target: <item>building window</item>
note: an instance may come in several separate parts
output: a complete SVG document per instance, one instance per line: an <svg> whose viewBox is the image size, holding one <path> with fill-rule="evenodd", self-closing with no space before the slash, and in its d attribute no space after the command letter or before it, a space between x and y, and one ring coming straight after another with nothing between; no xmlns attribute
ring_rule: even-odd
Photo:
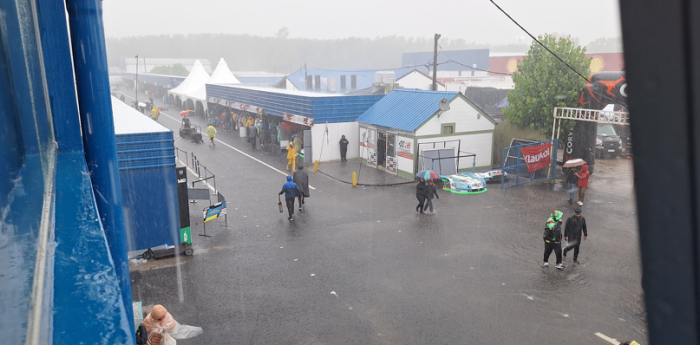
<svg viewBox="0 0 700 345"><path fill-rule="evenodd" d="M442 127L442 134L444 135L449 134L453 134L455 131L455 124L443 124Z"/></svg>

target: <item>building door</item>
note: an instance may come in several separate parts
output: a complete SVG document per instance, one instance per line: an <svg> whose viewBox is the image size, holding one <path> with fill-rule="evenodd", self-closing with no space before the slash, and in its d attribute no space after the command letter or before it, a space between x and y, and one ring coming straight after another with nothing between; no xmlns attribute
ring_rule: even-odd
<svg viewBox="0 0 700 345"><path fill-rule="evenodd" d="M386 172L396 175L398 172L397 165L398 163L396 147L396 137L397 137L396 133L387 132L386 149Z"/></svg>
<svg viewBox="0 0 700 345"><path fill-rule="evenodd" d="M377 165L383 167L387 166L386 165L386 132L384 132L378 131L377 144Z"/></svg>

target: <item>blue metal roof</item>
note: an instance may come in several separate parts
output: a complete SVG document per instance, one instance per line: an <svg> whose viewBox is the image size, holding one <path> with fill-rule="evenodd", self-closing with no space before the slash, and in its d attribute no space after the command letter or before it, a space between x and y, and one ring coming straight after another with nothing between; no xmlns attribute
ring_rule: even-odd
<svg viewBox="0 0 700 345"><path fill-rule="evenodd" d="M284 77L236 77L240 82L241 84L256 85L266 85L273 86L277 84Z"/></svg>
<svg viewBox="0 0 700 345"><path fill-rule="evenodd" d="M311 118L317 123L325 123L350 122L354 121L364 112L381 99L385 95L373 95L353 96L333 95L268 88L262 88L233 85L220 85L206 84L207 97L211 97L231 102L236 102L262 108L265 114L282 117L283 112Z"/></svg>
<svg viewBox="0 0 700 345"><path fill-rule="evenodd" d="M375 80L375 75L379 70L362 69L350 70L331 70L310 68L306 69L303 68L287 76L287 77L299 90L313 92L319 92L315 90L306 90L305 76L310 76L321 75L322 83L320 92L327 93L346 93L370 87ZM414 70L414 68L402 68L390 70L395 73L395 79L397 80ZM335 78L335 91L329 91L327 85L327 78ZM346 75L346 89L342 91L340 83L341 75ZM356 75L356 88L351 90L351 75Z"/></svg>
<svg viewBox="0 0 700 345"><path fill-rule="evenodd" d="M470 66L476 65L477 68L484 70L489 70L489 49L471 49L473 50L439 51L437 59L438 63L437 70L442 71L471 71L472 69L462 65ZM428 52L402 53L402 62L403 66L432 65L433 56L434 52ZM448 62L451 60L456 61L464 65L459 64L452 62Z"/></svg>
<svg viewBox="0 0 700 345"><path fill-rule="evenodd" d="M160 86L169 86L170 88L174 88L182 83L186 78L179 76L174 76L162 75L146 73L139 73L138 78L139 82L149 83ZM134 73L121 73L122 79L132 81L136 78Z"/></svg>
<svg viewBox="0 0 700 345"><path fill-rule="evenodd" d="M414 131L439 110L439 99L446 98L450 101L459 95L459 92L432 91L395 89L360 116L356 121L384 127L391 128L412 132Z"/></svg>

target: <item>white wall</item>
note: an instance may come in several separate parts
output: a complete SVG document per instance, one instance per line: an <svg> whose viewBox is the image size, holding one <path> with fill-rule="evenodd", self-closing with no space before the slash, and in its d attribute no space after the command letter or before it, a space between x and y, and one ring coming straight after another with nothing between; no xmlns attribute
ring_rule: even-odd
<svg viewBox="0 0 700 345"><path fill-rule="evenodd" d="M476 166L479 167L492 165L492 143L493 133L482 133L478 134L469 134L436 138L424 138L418 139L418 143L424 143L440 141L457 140L461 140L461 144L459 150L463 152L467 152L476 154ZM471 168L473 160L472 158L461 158L459 164L459 168L464 169ZM418 147L422 149L426 149L425 145L419 145ZM448 147L454 146L456 149L456 143L446 146ZM420 151L418 154L421 155Z"/></svg>
<svg viewBox="0 0 700 345"><path fill-rule="evenodd" d="M398 156L398 169L405 172L414 173L414 165L416 158L413 154L414 150L416 144L414 139L410 137L398 135L397 138L397 143L396 147ZM412 159L406 158L401 153L402 151L399 146L403 140L405 146L408 142L411 145L406 148L410 151L410 156L413 156Z"/></svg>
<svg viewBox="0 0 700 345"><path fill-rule="evenodd" d="M358 122L344 122L342 123L328 123L328 139L326 139L325 129L326 123L315 123L311 130L312 132L312 152L313 160L321 162L340 160L340 149L339 142L343 134L349 142L346 158L351 159L358 157ZM322 152L320 151L323 145Z"/></svg>
<svg viewBox="0 0 700 345"><path fill-rule="evenodd" d="M416 136L437 135L441 134L442 124L455 123L455 133L470 132L476 131L491 130L495 130L495 125L484 116L479 114L478 111L463 99L457 96L450 104L450 110L444 112L439 116L434 116L419 128L416 132Z"/></svg>
<svg viewBox="0 0 700 345"><path fill-rule="evenodd" d="M414 71L395 81L400 85L398 86L405 89L432 90L432 79L423 74L416 71ZM444 91L445 87L442 85L438 84L438 91Z"/></svg>

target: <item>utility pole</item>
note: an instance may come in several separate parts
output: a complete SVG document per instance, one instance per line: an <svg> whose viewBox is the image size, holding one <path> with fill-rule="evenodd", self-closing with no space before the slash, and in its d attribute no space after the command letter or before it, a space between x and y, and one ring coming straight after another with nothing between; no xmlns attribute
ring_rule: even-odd
<svg viewBox="0 0 700 345"><path fill-rule="evenodd" d="M136 70L135 79L135 107L138 111L138 65L139 59L137 54L136 56L136 67L135 72Z"/></svg>
<svg viewBox="0 0 700 345"><path fill-rule="evenodd" d="M304 65L305 80L304 78L305 91L308 91L308 80L307 82L308 77L307 73L306 62Z"/></svg>
<svg viewBox="0 0 700 345"><path fill-rule="evenodd" d="M434 37L434 51L433 68L432 89L433 91L437 91L437 79L436 75L437 71L437 65L438 45L438 41L441 36L441 35L436 33Z"/></svg>
<svg viewBox="0 0 700 345"><path fill-rule="evenodd" d="M143 57L144 61L144 73L147 73L147 69L145 56Z"/></svg>

